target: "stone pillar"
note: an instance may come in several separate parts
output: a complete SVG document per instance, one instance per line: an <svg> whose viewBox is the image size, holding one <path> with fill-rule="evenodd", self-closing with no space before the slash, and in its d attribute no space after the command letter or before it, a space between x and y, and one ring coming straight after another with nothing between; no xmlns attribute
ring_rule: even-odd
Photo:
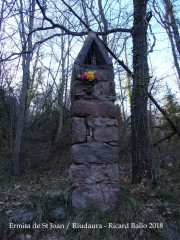
<svg viewBox="0 0 180 240"><path fill-rule="evenodd" d="M117 109L114 103L116 98L115 93L115 89L113 67L110 59L102 44L94 33L90 33L87 38L82 49L79 54L75 62L72 76L71 91L72 108L71 111L72 115L71 130L71 155L72 163L69 172L70 179L73 185L72 200L72 207L76 210L93 206L97 206L103 211L112 210L116 205L119 192L119 179L118 162L119 156L117 143L118 139L118 132ZM96 80L92 89L92 93L87 92L85 84L81 77L81 74L89 71L97 72L96 73L98 80ZM96 61L91 62L91 53L96 60Z"/></svg>

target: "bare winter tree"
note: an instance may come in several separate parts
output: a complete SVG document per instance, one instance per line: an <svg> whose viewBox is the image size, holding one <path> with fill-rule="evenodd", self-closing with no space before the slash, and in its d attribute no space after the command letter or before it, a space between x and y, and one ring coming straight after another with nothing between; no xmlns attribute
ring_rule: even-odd
<svg viewBox="0 0 180 240"><path fill-rule="evenodd" d="M178 22L175 14L173 1L169 0L165 0L161 1L163 2L164 10L162 7L158 2L158 1L153 0L153 6L159 20L158 20L161 26L166 30L171 46L172 53L174 61L174 63L177 73L178 78L177 81L180 90L180 67L179 63L180 55L180 37L178 27Z"/></svg>
<svg viewBox="0 0 180 240"><path fill-rule="evenodd" d="M179 58L180 56L180 37L178 24L174 9L173 2L174 1L168 0L163 0L164 5L165 9L166 12L164 17L165 17L166 24L170 25L170 26L172 30L173 35L176 47L178 54Z"/></svg>
<svg viewBox="0 0 180 240"><path fill-rule="evenodd" d="M22 68L23 72L22 79L22 85L20 99L20 103L17 126L16 131L16 135L14 144L13 155L13 167L14 173L17 177L21 174L20 161L20 153L24 123L25 114L26 108L26 101L28 90L28 84L30 80L30 66L32 51L32 35L30 35L27 39L27 34L25 25L26 25L24 18L25 18L24 13L24 8L22 0L20 0L19 4L20 20L20 28L19 30L21 39L22 49ZM29 23L28 30L30 33L33 29L34 22L35 4L35 0L32 0L29 4L30 11L29 12Z"/></svg>
<svg viewBox="0 0 180 240"><path fill-rule="evenodd" d="M67 38L62 37L61 40L61 81L58 96L59 94L59 115L58 128L56 137L56 141L60 138L62 131L63 127L64 113L65 99L64 97L66 93L65 93L67 90L66 85L67 87L66 81L67 83L68 66L65 65L67 64L69 57L69 52L71 40L69 35ZM65 51L65 42L67 45L67 51Z"/></svg>
<svg viewBox="0 0 180 240"><path fill-rule="evenodd" d="M103 24L103 33L97 32L98 35L102 34L103 36L111 32L132 32L133 42L133 79L132 102L132 109L131 107L132 115L131 119L132 123L132 144L133 178L134 183L140 182L145 177L147 181L152 179L152 161L150 152L150 145L148 137L147 105L148 93L149 75L148 71L147 52L147 29L148 23L152 16L150 11L147 15L147 1L143 0L140 1L134 0L134 24L132 30L128 29L116 29L108 30L107 21L104 14L102 5L102 1L98 1L98 3L101 20ZM38 0L37 2L39 6L45 19L51 24L53 29L57 27L64 30L64 33L74 35L87 34L83 32L79 33L77 32L73 32L61 25L56 24L50 19L46 15L43 9ZM90 22L85 17L85 21L75 13L73 9L64 1L62 1L67 7L77 18L81 23L82 25L86 27L88 31L91 30L89 25L86 24ZM113 57L116 57L108 47L107 44L107 37L104 37L104 45ZM120 64L127 70L123 62L119 61Z"/></svg>
<svg viewBox="0 0 180 240"><path fill-rule="evenodd" d="M87 35L89 31L94 31L102 42L107 50L115 60L119 64L128 72L128 76L133 78L133 82L131 110L132 114L131 118L132 126L132 151L133 183L137 183L144 179L148 181L152 181L152 161L150 145L148 136L147 105L149 78L147 55L147 27L152 16L152 12L147 12L147 0L133 0L134 12L133 16L134 20L133 27L131 27L131 17L126 12L123 16L119 12L114 17L114 6L120 10L120 2L113 0L104 2L101 0L95 1L93 0L88 2L83 0L77 2L73 0L68 2L64 0L58 1L50 1L43 5L41 1L36 0L37 4L35 8L35 0L30 0L30 12L28 9L28 20L26 24L24 21L25 11L23 11L23 2L20 0L18 5L21 21L19 22L22 46L21 53L23 65L22 84L20 106L20 111L14 147L13 159L14 171L16 175L20 175L20 163L19 159L22 137L24 120L24 116L26 109L26 100L30 75L30 70L32 53L38 45L42 45L55 37L61 38L61 62L59 69L61 69L60 88L58 97L60 105L59 112L58 137L61 133L63 118L63 111L64 97L67 96L67 70L66 62L69 62L69 52L66 53L70 37L74 37L79 43L83 41L83 36ZM123 61L119 60L119 56L122 51L119 46L122 45L122 50L125 45L125 41L131 34L133 41L133 72L126 66ZM34 20L35 12L42 21L41 27L34 28ZM32 38L41 32L44 33L44 38L38 39L34 45L32 43ZM53 83L50 88L52 93L52 88L55 84ZM51 76L51 69L47 70ZM56 60L59 61L58 57Z"/></svg>

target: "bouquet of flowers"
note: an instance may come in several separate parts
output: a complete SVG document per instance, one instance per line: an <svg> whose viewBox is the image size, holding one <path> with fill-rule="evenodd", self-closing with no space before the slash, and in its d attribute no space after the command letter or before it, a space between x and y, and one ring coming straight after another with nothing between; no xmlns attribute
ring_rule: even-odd
<svg viewBox="0 0 180 240"><path fill-rule="evenodd" d="M100 80L99 79L96 73L92 71L87 72L83 73L81 77L83 81L84 80L86 83L86 90L88 94L91 94L93 89L93 86L96 80Z"/></svg>

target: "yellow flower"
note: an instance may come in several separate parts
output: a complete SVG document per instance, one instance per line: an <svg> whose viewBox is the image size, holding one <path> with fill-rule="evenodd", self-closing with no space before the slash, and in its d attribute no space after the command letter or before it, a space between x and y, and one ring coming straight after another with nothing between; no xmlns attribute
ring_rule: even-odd
<svg viewBox="0 0 180 240"><path fill-rule="evenodd" d="M90 71L86 73L86 78L90 81L94 80L95 79L94 74L92 71Z"/></svg>

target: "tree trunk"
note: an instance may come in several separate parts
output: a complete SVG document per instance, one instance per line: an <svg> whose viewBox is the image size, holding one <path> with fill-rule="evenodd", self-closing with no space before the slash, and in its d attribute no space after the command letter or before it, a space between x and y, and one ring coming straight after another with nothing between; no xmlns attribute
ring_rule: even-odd
<svg viewBox="0 0 180 240"><path fill-rule="evenodd" d="M24 123L26 107L26 102L28 90L28 84L30 77L30 64L31 58L32 40L32 36L33 35L29 36L27 43L26 42L25 21L24 23L23 5L22 0L20 0L20 14L21 28L20 33L22 44L22 49L23 51L27 50L27 53L23 53L22 56L22 66L23 70L22 85L20 97L20 105L18 119L15 139L13 151L13 171L16 176L20 176L21 172L20 163L20 153ZM34 19L35 1L36 0L32 0L30 4L31 11L29 19L29 32L31 32L33 28Z"/></svg>
<svg viewBox="0 0 180 240"><path fill-rule="evenodd" d="M13 171L16 176L20 176L21 172L20 166L20 162L19 155L20 157L20 152L22 137L24 123L24 119L26 106L26 101L28 89L28 85L29 75L28 67L27 65L25 70L24 68L23 75L23 80L20 99L20 104L18 120L15 139L13 151Z"/></svg>
<svg viewBox="0 0 180 240"><path fill-rule="evenodd" d="M165 7L166 12L166 16L165 17L167 21L168 19L168 25L169 23L172 28L173 33L175 42L179 57L180 57L180 37L178 29L178 25L174 14L173 8L173 4L171 0L163 0Z"/></svg>
<svg viewBox="0 0 180 240"><path fill-rule="evenodd" d="M66 56L64 52L65 50L65 41L63 37L61 39L61 72L62 72L61 76L61 80L59 92L59 119L58 128L57 132L56 141L58 141L61 135L63 126L64 112L64 102L63 98L64 94L65 80L66 80L65 77L66 77L65 70L65 64Z"/></svg>
<svg viewBox="0 0 180 240"><path fill-rule="evenodd" d="M106 19L105 16L104 11L102 5L102 0L98 0L98 4L99 10L100 15L103 26L103 31L106 32L107 32L108 28L108 24ZM105 44L107 45L107 35L103 35L102 37Z"/></svg>
<svg viewBox="0 0 180 240"><path fill-rule="evenodd" d="M163 0L166 12L165 16L164 17L166 23L165 26L167 32L171 45L172 52L174 60L174 63L177 71L178 77L178 86L180 90L180 68L178 58L179 60L180 54L180 37L179 35L177 23L175 18L173 9L173 5L170 0ZM176 51L177 48L177 53Z"/></svg>
<svg viewBox="0 0 180 240"><path fill-rule="evenodd" d="M167 31L171 45L172 53L174 61L174 63L177 73L178 77L177 81L179 89L180 91L180 68L178 60L178 57L176 53L175 45L173 39L172 32L171 34L171 29L168 25L167 30Z"/></svg>
<svg viewBox="0 0 180 240"><path fill-rule="evenodd" d="M133 67L134 71L133 76L133 80L132 99L131 108L132 116L131 114L132 130L132 183L140 183L144 178L149 182L152 178L152 161L151 156L150 145L148 135L148 115L147 108L148 92L149 76L148 72L147 49L147 25L146 14L147 0L133 0L134 8L134 21L132 34L133 40Z"/></svg>

